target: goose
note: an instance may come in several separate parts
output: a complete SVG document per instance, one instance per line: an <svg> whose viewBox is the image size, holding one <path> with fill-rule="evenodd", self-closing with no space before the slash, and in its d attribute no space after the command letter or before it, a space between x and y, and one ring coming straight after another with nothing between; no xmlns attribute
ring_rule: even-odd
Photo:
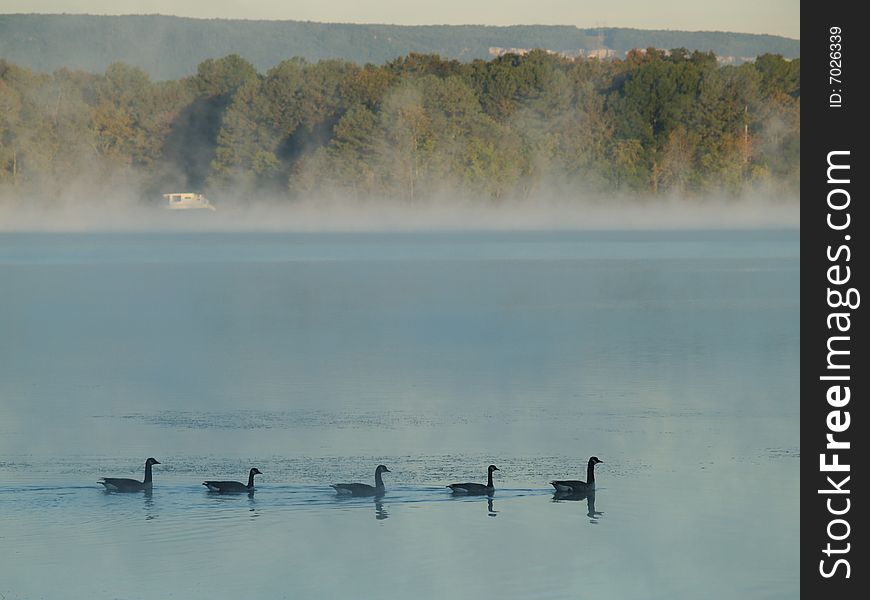
<svg viewBox="0 0 870 600"><path fill-rule="evenodd" d="M206 481L202 484L207 487L209 491L221 493L242 493L246 492L251 493L254 491L254 475L263 473L256 468L251 468L250 471L247 485L236 481Z"/></svg>
<svg viewBox="0 0 870 600"><path fill-rule="evenodd" d="M384 495L385 489L382 477L382 473L391 472L385 465L378 465L375 471L375 486L371 486L367 484L359 483L346 483L332 484L331 487L334 488L339 495L366 496L379 496Z"/></svg>
<svg viewBox="0 0 870 600"><path fill-rule="evenodd" d="M595 490L594 469L594 465L604 462L593 455L588 461L587 472L587 481L570 480L552 481L549 483L553 485L557 492L567 492L573 494L578 494Z"/></svg>
<svg viewBox="0 0 870 600"><path fill-rule="evenodd" d="M140 482L138 480L126 478L114 478L104 477L98 482L105 486L106 491L131 492L150 490L152 487L152 465L162 464L154 458L148 458L145 463L145 472L144 481Z"/></svg>
<svg viewBox="0 0 870 600"><path fill-rule="evenodd" d="M489 465L488 470L488 481L486 485L475 483L456 483L446 486L451 489L454 494L491 494L494 492L493 477L493 471L500 470L494 465Z"/></svg>

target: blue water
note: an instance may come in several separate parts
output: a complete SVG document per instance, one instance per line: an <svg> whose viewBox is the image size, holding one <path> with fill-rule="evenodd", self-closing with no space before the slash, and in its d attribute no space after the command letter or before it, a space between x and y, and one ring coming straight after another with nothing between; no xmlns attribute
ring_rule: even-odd
<svg viewBox="0 0 870 600"><path fill-rule="evenodd" d="M0 593L7 598L207 598L244 594L257 598L442 598L574 598L587 593L606 598L793 598L798 596L799 346L799 235L797 231L385 234L0 234ZM548 480L585 477L585 463L592 454L599 457L595 500L555 501ZM152 494L106 494L96 482L100 476L140 477L146 456L158 457ZM383 499L337 499L328 484L340 481L372 482L375 465L389 465ZM215 496L200 485L204 479L244 479L251 465L263 471L254 497ZM455 481L484 481L488 463L499 465L493 498L452 498L444 486Z"/></svg>

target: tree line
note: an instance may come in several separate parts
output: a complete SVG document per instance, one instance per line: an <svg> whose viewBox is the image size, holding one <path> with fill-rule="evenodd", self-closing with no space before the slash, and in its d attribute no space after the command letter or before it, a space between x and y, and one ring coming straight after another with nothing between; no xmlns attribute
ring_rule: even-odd
<svg viewBox="0 0 870 600"><path fill-rule="evenodd" d="M484 200L530 197L545 189L565 193L616 191L641 195L701 196L712 191L738 194L758 185L794 194L799 186L800 114L800 61L769 54L738 66L719 66L713 53L650 49L630 52L624 60L567 59L542 51L469 62L443 59L437 55L410 54L378 66L331 60L313 63L294 57L261 74L240 55L202 61L193 77L154 83L143 70L116 62L100 75L65 69L43 75L0 59L0 190L17 194L60 191L74 181L98 185L126 185L148 198L170 191L205 191L213 196L256 197L246 191L284 200L332 195L353 199L388 198L415 201L441 194L459 194Z"/></svg>

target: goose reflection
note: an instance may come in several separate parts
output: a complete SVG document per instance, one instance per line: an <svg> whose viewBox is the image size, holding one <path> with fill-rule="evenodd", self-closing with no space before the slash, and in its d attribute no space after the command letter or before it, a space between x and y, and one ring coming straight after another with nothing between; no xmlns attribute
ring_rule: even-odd
<svg viewBox="0 0 870 600"><path fill-rule="evenodd" d="M375 518L378 520L386 520L389 516L389 515L382 502L381 497L377 497L374 499L375 513Z"/></svg>
<svg viewBox="0 0 870 600"><path fill-rule="evenodd" d="M143 491L144 500L143 507L146 521L155 520L158 516L155 510L153 495L151 489L147 489Z"/></svg>
<svg viewBox="0 0 870 600"><path fill-rule="evenodd" d="M477 497L484 496L487 502L487 515L491 517L496 517L499 513L494 508L494 490L490 490L487 494L472 494L472 498L467 497L466 493L453 493L450 500L469 502L478 502L477 498L471 499L476 495Z"/></svg>
<svg viewBox="0 0 870 600"><path fill-rule="evenodd" d="M598 516L603 514L603 512L595 510L595 499L596 493L593 489L592 491L575 493L573 492L564 492L556 491L553 496L553 502L570 501L577 501L586 500L587 504L587 515L590 519L590 522L597 522Z"/></svg>
<svg viewBox="0 0 870 600"><path fill-rule="evenodd" d="M249 508L248 507L249 515L252 520L258 518L260 515L260 510L257 505L257 501L254 496L254 492L250 492L246 494Z"/></svg>
<svg viewBox="0 0 870 600"><path fill-rule="evenodd" d="M205 495L211 502L222 505L228 503L244 502L246 498L249 504L254 504L256 501L254 491L250 491L241 493L224 493L207 491Z"/></svg>
<svg viewBox="0 0 870 600"><path fill-rule="evenodd" d="M354 506L364 506L369 503L369 498L362 498L351 495L343 494L336 494L334 501L338 504L348 504ZM370 498L375 510L375 518L378 520L384 520L388 518L389 514L383 502L384 496L379 494Z"/></svg>

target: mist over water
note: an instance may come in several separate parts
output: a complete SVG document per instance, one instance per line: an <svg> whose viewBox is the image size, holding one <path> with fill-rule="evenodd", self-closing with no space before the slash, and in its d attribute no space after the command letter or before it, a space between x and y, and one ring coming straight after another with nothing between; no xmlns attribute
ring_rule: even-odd
<svg viewBox="0 0 870 600"><path fill-rule="evenodd" d="M747 229L695 229L675 207L651 206L633 230L572 230L556 211L536 221L524 210L498 222L495 210L471 209L463 219L422 208L402 212L290 207L276 213L218 206L218 210L183 213L141 208L109 215L100 208L31 233L20 223L0 234L0 542L7 550L0 565L0 593L6 597L211 598L236 594L254 598L415 597L576 598L578 588L604 598L795 598L798 594L799 404L799 232L795 227L759 228L764 219L744 213ZM584 478L587 459L601 457L594 500L554 498L549 480ZM157 457L152 493L107 494L96 481L100 476L141 477L146 456ZM384 498L338 499L329 483L372 482L376 464L388 465ZM262 470L254 496L211 495L201 484L204 479L243 480L252 465ZM497 464L494 497L453 498L444 486L456 481L484 481L488 464ZM703 218L724 217L726 204Z"/></svg>
<svg viewBox="0 0 870 600"><path fill-rule="evenodd" d="M336 231L473 231L623 229L705 229L794 228L799 226L799 204L796 199L772 194L729 197L639 199L625 196L542 196L535 199L491 201L445 197L411 203L378 199L352 202L333 197L284 202L273 196L227 196L213 202L218 210L171 211L163 209L158 201L146 202L132 196L117 193L111 195L63 196L50 199L30 198L0 199L0 232L28 231L89 232L112 231L275 231L299 232Z"/></svg>

